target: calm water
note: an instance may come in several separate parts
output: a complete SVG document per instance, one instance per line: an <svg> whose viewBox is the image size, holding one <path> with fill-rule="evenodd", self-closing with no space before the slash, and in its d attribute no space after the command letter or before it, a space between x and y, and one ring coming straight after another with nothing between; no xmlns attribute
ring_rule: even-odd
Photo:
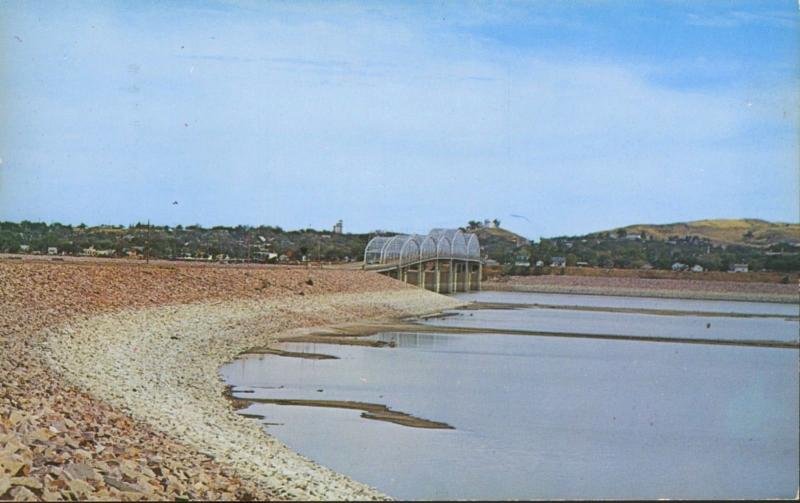
<svg viewBox="0 0 800 503"><path fill-rule="evenodd" d="M395 348L371 348L316 344L283 344L283 349L331 354L339 360L312 360L272 356L246 356L221 370L227 382L249 392L245 397L351 400L386 404L393 409L453 425L456 430L424 430L360 418L359 411L255 404L243 412L265 415L268 431L302 454L401 499L617 498L794 498L798 485L798 349L782 349L516 336L491 334L491 327L511 326L532 330L634 334L670 334L796 340L799 322L780 319L706 318L527 309L470 311L428 322L487 328L486 334L452 335L385 333L373 337L396 342ZM585 297L608 306L711 311L706 301L681 301L668 305L658 299L634 299L535 294L486 292L469 296L481 301L581 305ZM773 304L733 303L743 312L794 315Z"/></svg>
<svg viewBox="0 0 800 503"><path fill-rule="evenodd" d="M799 342L798 321L779 318L738 318L691 316L673 316L592 312L568 310L531 308L514 310L475 310L456 312L445 317L428 320L426 324L435 326L488 328L595 334L630 335L657 337L668 337L736 340L758 340L788 342Z"/></svg>
<svg viewBox="0 0 800 503"><path fill-rule="evenodd" d="M796 304L764 303L756 302L678 299L613 296L564 294L527 293L491 291L456 294L459 299L487 302L495 302L528 304L575 305L601 307L639 308L666 310L693 311L704 311L728 313L761 314L796 316L800 315L800 305Z"/></svg>

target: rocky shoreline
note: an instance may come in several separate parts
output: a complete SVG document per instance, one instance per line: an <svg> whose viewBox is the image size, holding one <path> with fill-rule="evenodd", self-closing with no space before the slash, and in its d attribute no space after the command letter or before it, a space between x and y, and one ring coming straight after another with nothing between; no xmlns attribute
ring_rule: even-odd
<svg viewBox="0 0 800 503"><path fill-rule="evenodd" d="M387 496L296 454L264 432L257 422L234 413L216 369L240 353L252 347L267 347L278 338L314 335L320 327L422 315L458 306L457 300L421 290L380 275L362 272L312 269L173 265L91 261L57 263L0 261L0 426L0 499L30 500L319 499L382 499ZM628 284L576 284L571 278L550 280L550 284L537 284L528 280L484 286L549 292L671 296L670 285L657 280L659 287ZM749 286L726 292L720 288L682 282L678 297L719 295L736 300L798 301L795 285Z"/></svg>
<svg viewBox="0 0 800 503"><path fill-rule="evenodd" d="M224 386L215 369L243 350L310 327L368 319L410 316L455 306L456 301L405 285L378 275L353 271L199 268L124 265L0 264L0 365L4 378L0 388L0 499L35 500L256 499L383 499L385 495L301 457L265 433L256 421L236 415L223 396Z"/></svg>
<svg viewBox="0 0 800 503"><path fill-rule="evenodd" d="M379 492L316 464L290 450L265 432L258 422L236 415L224 397L225 385L215 372L221 365L249 348L268 344L295 327L339 322L420 314L455 306L457 301L418 290L403 290L377 293L325 295L288 300L206 303L109 314L50 331L47 345L52 365L71 380L94 395L128 412L134 417L235 469L240 475L263 484L279 499L384 499Z"/></svg>

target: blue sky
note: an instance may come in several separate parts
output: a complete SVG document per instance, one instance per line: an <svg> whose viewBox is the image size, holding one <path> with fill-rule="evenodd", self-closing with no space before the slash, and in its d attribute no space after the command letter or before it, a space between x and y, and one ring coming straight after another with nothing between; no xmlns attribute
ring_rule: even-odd
<svg viewBox="0 0 800 503"><path fill-rule="evenodd" d="M749 217L791 222L800 220L799 72L800 26L796 1L723 2L663 2L271 2L251 1L161 2L2 2L0 15L0 219L125 224L148 220L160 224L269 224L290 228L328 228L341 217L348 232L378 229L425 233L431 227L463 225L469 219L499 218L506 227L530 237L583 233L630 224Z"/></svg>

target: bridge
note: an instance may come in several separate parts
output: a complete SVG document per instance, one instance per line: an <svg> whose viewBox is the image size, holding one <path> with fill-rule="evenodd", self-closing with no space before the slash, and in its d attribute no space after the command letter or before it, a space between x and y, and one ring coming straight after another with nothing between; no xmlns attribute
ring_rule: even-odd
<svg viewBox="0 0 800 503"><path fill-rule="evenodd" d="M376 237L370 240L365 248L363 269L382 273L411 284L439 293L450 293L460 291L481 290L482 264L480 253L480 245L476 234L465 233L458 229L433 229L426 235L397 235L389 237Z"/></svg>

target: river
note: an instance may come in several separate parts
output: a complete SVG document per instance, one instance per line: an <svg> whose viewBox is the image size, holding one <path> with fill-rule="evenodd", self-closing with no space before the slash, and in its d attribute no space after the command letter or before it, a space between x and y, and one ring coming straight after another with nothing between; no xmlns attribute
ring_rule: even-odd
<svg viewBox="0 0 800 503"><path fill-rule="evenodd" d="M394 410L450 425L453 429L422 429L362 418L359 410L254 403L240 412L262 416L266 430L295 450L324 465L402 499L514 499L793 498L798 490L798 408L798 349L739 346L736 341L763 340L797 344L800 331L797 305L501 292L461 294L464 299L520 305L518 309L457 310L423 322L428 326L481 328L486 333L456 334L385 332L369 338L390 343L386 348L312 343L281 343L285 351L326 354L337 359L316 360L269 355L245 355L222 368L222 376L245 398L352 401L387 405ZM492 330L508 328L574 334L608 334L730 340L733 345L570 338L496 334Z"/></svg>

